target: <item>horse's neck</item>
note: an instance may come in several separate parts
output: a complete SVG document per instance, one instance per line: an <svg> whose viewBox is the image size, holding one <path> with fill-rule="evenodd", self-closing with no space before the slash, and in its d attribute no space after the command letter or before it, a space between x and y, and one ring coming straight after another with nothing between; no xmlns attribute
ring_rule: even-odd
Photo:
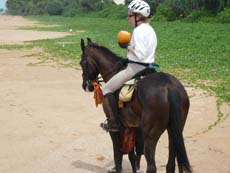
<svg viewBox="0 0 230 173"><path fill-rule="evenodd" d="M118 62L119 62L119 58L115 58L111 56L110 56L107 54L101 52L100 54L97 54L96 60L95 60L98 65L98 68L101 75L104 81L106 82L116 74L119 70L121 66Z"/></svg>

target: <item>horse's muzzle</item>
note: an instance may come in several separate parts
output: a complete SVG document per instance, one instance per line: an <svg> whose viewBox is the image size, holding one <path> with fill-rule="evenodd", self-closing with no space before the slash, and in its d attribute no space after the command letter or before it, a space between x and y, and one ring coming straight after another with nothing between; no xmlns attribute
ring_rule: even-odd
<svg viewBox="0 0 230 173"><path fill-rule="evenodd" d="M85 91L90 92L94 91L94 87L90 84L88 83L90 82L83 82L82 85L82 87Z"/></svg>

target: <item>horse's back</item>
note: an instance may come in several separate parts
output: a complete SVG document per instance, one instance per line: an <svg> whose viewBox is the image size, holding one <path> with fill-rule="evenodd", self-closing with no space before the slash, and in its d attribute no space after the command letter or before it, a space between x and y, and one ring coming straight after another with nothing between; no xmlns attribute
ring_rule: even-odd
<svg viewBox="0 0 230 173"><path fill-rule="evenodd" d="M163 124L167 125L170 108L169 92L175 91L179 94L179 98L182 102L181 106L183 110L184 117L186 117L188 111L189 105L189 100L186 92L183 86L178 79L171 75L166 73L161 72L157 72L143 78L137 82L137 84L132 101L127 103L124 109L121 110L121 118L123 123L130 127L134 127L139 126L140 121L143 117L143 113L145 114L149 114L148 116L144 116L149 118L148 121L153 121L157 122L159 119ZM162 117L165 121L163 123ZM182 118L185 119L187 118Z"/></svg>
<svg viewBox="0 0 230 173"><path fill-rule="evenodd" d="M187 105L188 108L189 106L189 101L187 93L184 87L180 81L175 77L174 76L167 73L162 72L158 72L141 79L137 84L137 98L142 106L149 107L157 107L157 109L166 109L165 107L169 106L169 92L176 92L180 98L179 99L183 102L181 103Z"/></svg>
<svg viewBox="0 0 230 173"><path fill-rule="evenodd" d="M182 85L178 79L172 75L167 73L161 72L157 72L155 73L154 73L145 77L140 80L138 85L142 86L145 85L145 86L149 85L151 87L162 87L172 85ZM151 83L151 85L148 84Z"/></svg>
<svg viewBox="0 0 230 173"><path fill-rule="evenodd" d="M169 90L176 90L182 94L188 95L187 94L184 87L180 81L175 77L174 76L167 73L161 72L157 72L145 77L138 82L137 86L137 90L139 94L144 95L149 95L160 92L160 91L164 90L165 92Z"/></svg>

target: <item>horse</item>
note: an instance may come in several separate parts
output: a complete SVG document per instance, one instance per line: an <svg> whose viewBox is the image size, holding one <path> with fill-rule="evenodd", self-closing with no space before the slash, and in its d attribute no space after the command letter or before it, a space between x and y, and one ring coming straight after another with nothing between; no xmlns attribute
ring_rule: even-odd
<svg viewBox="0 0 230 173"><path fill-rule="evenodd" d="M168 150L169 154L166 169L166 173L174 173L176 168L176 159L177 162L179 173L191 173L192 169L186 151L186 149L183 137L183 131L189 110L190 102L185 88L177 78L170 74L162 72L157 72L140 79L136 84L136 87L131 102L126 103L125 107L119 110L119 118L123 119L126 117L126 121L130 127L135 127L139 126L141 128L144 142L144 154L147 165L146 173L156 173L157 169L155 159L156 146L159 139L165 130L167 129L169 145ZM124 68L123 58L118 56L106 47L96 44L88 37L86 45L84 39L81 39L81 47L82 53L80 63L83 72L82 75L83 82L82 83L82 88L86 91L93 91L94 89L92 83L99 80L98 76L101 75L102 79L106 82L117 73ZM119 147L120 143L120 136L118 132L109 132L113 143L114 159L116 170L117 173L121 173L121 166L122 154Z"/></svg>

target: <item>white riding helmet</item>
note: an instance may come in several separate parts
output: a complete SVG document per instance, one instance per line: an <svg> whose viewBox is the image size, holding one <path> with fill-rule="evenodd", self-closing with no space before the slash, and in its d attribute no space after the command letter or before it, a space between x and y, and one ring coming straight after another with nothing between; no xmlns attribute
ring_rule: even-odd
<svg viewBox="0 0 230 173"><path fill-rule="evenodd" d="M136 13L142 14L143 16L148 17L150 16L150 10L151 12L149 4L142 0L134 0L128 5L128 9L133 12Z"/></svg>

